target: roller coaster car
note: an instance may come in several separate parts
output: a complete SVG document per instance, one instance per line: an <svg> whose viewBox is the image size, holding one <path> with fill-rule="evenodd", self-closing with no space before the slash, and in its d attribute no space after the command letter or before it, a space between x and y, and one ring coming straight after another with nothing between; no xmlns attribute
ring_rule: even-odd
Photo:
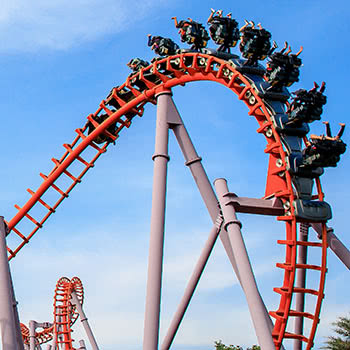
<svg viewBox="0 0 350 350"><path fill-rule="evenodd" d="M194 53L198 54L198 52L208 55L214 56L227 61L231 59L238 59L239 56L230 53L219 51L209 48L203 48L198 51L191 49L181 49L177 52L180 54L187 53ZM178 67L182 59L183 64L188 67L192 66L193 62L193 56L188 55L181 57L177 57L170 61L172 67L180 71L184 69ZM208 60L207 58L202 56L203 55L198 55L197 60L197 65L202 68L206 67ZM171 71L166 74L172 76L173 74ZM164 63L164 68L166 66Z"/></svg>
<svg viewBox="0 0 350 350"><path fill-rule="evenodd" d="M211 55L225 60L228 61L231 59L239 59L239 56L231 53L222 51L216 50L209 48L202 48L200 51L205 54Z"/></svg>
<svg viewBox="0 0 350 350"><path fill-rule="evenodd" d="M167 70L167 62L166 60L165 62L163 57L156 57L151 60L152 63L156 65L156 71L161 74L171 78L175 77L175 74L171 71ZM157 83L161 81L161 80L158 75L153 73L154 71L154 67L151 67L151 68L148 73L144 73L144 77L148 80L152 82ZM173 68L178 68L180 59L175 59L176 62L173 61L175 60L171 60L170 63ZM159 62L162 61L164 62Z"/></svg>
<svg viewBox="0 0 350 350"><path fill-rule="evenodd" d="M121 105L113 95L114 93L121 99L126 103L130 102L135 97L131 91L126 89L127 88L121 88L121 89L117 86L111 90L105 101L106 105L114 107L116 111L117 110L120 109ZM124 115L130 120L136 115L136 114L132 112L129 112Z"/></svg>
<svg viewBox="0 0 350 350"><path fill-rule="evenodd" d="M323 167L315 166L316 167L305 166L303 154L300 152L293 152L286 158L287 162L287 169L293 176L293 182L295 186L296 191L299 195L302 193L307 193L310 197L306 199L311 199L311 195L312 189L313 184L309 182L309 179L313 179L319 177L323 175L324 171Z"/></svg>
<svg viewBox="0 0 350 350"><path fill-rule="evenodd" d="M101 144L105 142L114 142L111 138L106 135L102 133L103 134L98 135L94 140L97 144ZM109 117L108 114L102 114L100 115L91 117L96 121L96 122L100 124L104 122ZM106 129L109 133L114 134L116 133L117 129L116 123L114 123ZM89 121L87 125L88 127L88 135L92 133L95 129L95 126Z"/></svg>
<svg viewBox="0 0 350 350"><path fill-rule="evenodd" d="M240 38L240 34L237 21L231 18L227 17L213 16L209 23L209 30L210 36L215 43L221 46L217 49L220 53L221 51L230 53L230 47L236 47L237 42Z"/></svg>
<svg viewBox="0 0 350 350"><path fill-rule="evenodd" d="M329 204L323 201L319 201L300 199L296 199L293 203L296 218L300 222L323 222L332 219L332 213L331 208Z"/></svg>
<svg viewBox="0 0 350 350"><path fill-rule="evenodd" d="M258 60L264 60L268 56L271 51L271 34L266 30L262 28L260 29L256 28L253 26L247 26L242 28L241 29L241 41L239 47L243 57L248 60L246 65L250 65L255 66Z"/></svg>
<svg viewBox="0 0 350 350"><path fill-rule="evenodd" d="M188 21L182 20L178 23L176 17L172 17L175 21L175 25L179 30L180 37L182 42L185 42L191 45L191 49L198 51L202 48L206 47L207 43L210 38L208 33L203 25L190 19Z"/></svg>
<svg viewBox="0 0 350 350"><path fill-rule="evenodd" d="M324 168L325 167L336 167L340 159L340 155L346 151L346 144L340 139L343 133L345 128L345 124L341 124L340 123L341 127L336 137L332 137L330 126L328 122L323 122L326 126L326 135L311 135L310 138L309 143L302 153L302 159L299 165L300 171L303 172L310 170L311 171L318 167Z"/></svg>
<svg viewBox="0 0 350 350"><path fill-rule="evenodd" d="M143 68L145 68L149 66L151 64L147 61L145 61L139 58L132 58L127 64L127 65L132 71L132 73L128 76L130 76L139 71Z"/></svg>
<svg viewBox="0 0 350 350"><path fill-rule="evenodd" d="M140 91L147 89L147 86L140 78L136 73L140 71L141 69L146 68L151 65L150 64L150 63L139 58L135 58L130 60L127 64L127 65L131 70L132 68L132 73L129 74L129 77L132 77L130 81L132 86L137 88ZM153 74L152 74L149 70L144 73L144 77L148 80L154 82L158 81L159 79Z"/></svg>
<svg viewBox="0 0 350 350"><path fill-rule="evenodd" d="M302 64L302 60L297 56L301 51L298 53L289 55L288 53L280 52L275 52L269 56L269 60L266 71L265 78L271 85L274 90L281 90L283 86L289 87L295 82L299 81L299 69Z"/></svg>
<svg viewBox="0 0 350 350"><path fill-rule="evenodd" d="M300 89L293 93L295 96L287 111L288 116L289 120L285 125L292 126L300 126L303 122L310 123L316 120L320 120L323 109L323 105L325 105L327 101L326 97L323 93L325 89L325 83L323 82L321 86L320 91L317 91L318 85L314 82L314 88L308 91L304 89Z"/></svg>
<svg viewBox="0 0 350 350"><path fill-rule="evenodd" d="M310 145L306 147L303 151L303 166L315 168L316 167L336 167L340 159L340 155L346 151L346 144L340 139L332 138L322 135L323 136L312 137L310 141Z"/></svg>
<svg viewBox="0 0 350 350"><path fill-rule="evenodd" d="M115 94L126 103L132 100L134 96L131 91L124 88L121 89L117 86L111 90L105 101L105 105L115 107L110 111L115 112L122 107L114 96ZM106 135L102 133L95 138L94 141L99 144L106 142L114 142L111 138ZM108 114L102 114L95 116L91 117L99 124L103 123L106 119L110 118ZM115 122L106 129L110 134L115 134L117 130L117 122ZM87 124L88 130L88 135L92 133L96 128L90 120ZM130 120L137 114L133 112L129 112L125 114L126 118Z"/></svg>
<svg viewBox="0 0 350 350"><path fill-rule="evenodd" d="M149 45L153 51L158 55L163 56L168 56L176 54L177 52L180 48L179 47L172 39L159 36L154 36L148 35L148 47Z"/></svg>
<svg viewBox="0 0 350 350"><path fill-rule="evenodd" d="M129 102L135 97L131 91L125 88L126 87L121 88L118 86L114 88L113 88L110 92L106 99L106 105L112 106L118 110L121 106L117 100L113 95L114 93L121 99L125 102Z"/></svg>

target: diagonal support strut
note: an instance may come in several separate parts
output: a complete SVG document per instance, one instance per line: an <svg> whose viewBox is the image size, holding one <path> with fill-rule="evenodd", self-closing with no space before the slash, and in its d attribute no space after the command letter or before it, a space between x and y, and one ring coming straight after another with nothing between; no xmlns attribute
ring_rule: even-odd
<svg viewBox="0 0 350 350"><path fill-rule="evenodd" d="M269 324L264 314L266 308L260 295L249 259L241 231L241 225L236 216L234 207L225 196L229 192L228 189L226 179L217 179L214 183L218 196L220 205L224 219L225 225L225 229L227 230L237 264L241 277L241 281L242 287L245 293L250 313L258 340L262 350L275 350L272 334Z"/></svg>

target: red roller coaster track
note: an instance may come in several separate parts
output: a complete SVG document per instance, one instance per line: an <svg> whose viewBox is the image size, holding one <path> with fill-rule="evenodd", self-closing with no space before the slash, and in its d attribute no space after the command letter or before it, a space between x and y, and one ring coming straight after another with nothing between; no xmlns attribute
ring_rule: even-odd
<svg viewBox="0 0 350 350"><path fill-rule="evenodd" d="M71 336L72 331L71 327L76 321L79 315L74 304L71 300L71 295L73 291L81 305L83 304L84 296L84 291L82 283L78 277L73 277L70 281L67 277L63 277L58 280L56 285L54 299L54 321L52 326L45 328L39 332L35 332L35 344L38 345L46 343L53 339L55 336L55 344L62 344L65 350L73 350L72 344L73 340ZM30 332L27 326L21 323L21 331L24 344L29 345L30 343Z"/></svg>
<svg viewBox="0 0 350 350"><path fill-rule="evenodd" d="M257 132L264 135L267 143L264 153L269 154L269 166L266 191L266 197L276 196L285 204L285 214L276 218L286 223L285 237L281 237L277 242L285 247L285 260L276 266L284 270L282 286L273 289L280 297L278 309L269 313L275 320L272 336L277 350L281 347L283 340L289 338L301 340L307 344L307 349L311 349L319 319L322 300L324 296L324 286L326 270L327 237L325 224L323 224L323 237L321 242L300 241L297 237L298 220L295 215L295 210L291 204L295 199L291 177L287 170L286 157L286 149L273 123L271 108L257 91L255 82L227 61L211 55L191 52L162 58L131 76L120 86L113 89L107 100L102 101L96 112L87 117L95 129L88 135L88 125L76 130L77 135L71 143L64 144L65 151L60 159L53 159L54 168L48 175L40 174L44 181L36 191L28 189L31 197L22 207L16 206L18 213L7 223L10 230L9 235L17 235L22 241L14 247L8 247L9 260L14 258L40 228L72 190L82 179L88 170L94 166L97 159L107 150L108 142L101 146L94 142L98 136L103 135L116 142L122 129L131 127L131 115L142 116L146 103L156 103L155 97L158 93L169 90L173 87L191 82L204 80L217 82L229 88L248 108L248 114L255 117L258 124ZM319 284L317 289L295 287L296 270L314 270L319 272ZM318 265L303 264L297 263L297 250L299 246L321 250L321 259ZM289 317L295 317L312 320L312 324L308 334L287 333L286 328ZM297 294L313 296L315 300L313 312L302 312L291 309L292 300ZM54 203L47 203L42 196L50 189L59 192L60 198ZM27 219L35 225L31 232L20 232L17 226L22 219ZM46 215L40 218L34 218L31 214L31 209L36 205L41 205L47 209ZM55 183L62 175L71 179L71 184L66 188L59 188ZM78 174L73 174L69 167L75 162L81 163L85 168ZM320 181L316 179L317 194L313 199L324 200ZM82 153L87 148L94 150L95 156L89 160L83 158ZM106 105L113 99L120 107L116 112ZM96 121L98 116L105 113L109 116L100 124ZM116 132L112 134L108 129L116 123L117 127ZM133 84L136 80L145 87L141 90ZM157 79L149 79L150 74Z"/></svg>

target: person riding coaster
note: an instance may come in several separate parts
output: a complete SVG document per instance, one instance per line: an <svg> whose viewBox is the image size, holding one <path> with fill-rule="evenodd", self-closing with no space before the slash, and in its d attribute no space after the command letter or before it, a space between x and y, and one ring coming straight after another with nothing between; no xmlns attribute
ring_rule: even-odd
<svg viewBox="0 0 350 350"><path fill-rule="evenodd" d="M139 58L132 58L127 64L127 65L132 71L133 72L129 75L132 75L137 72L144 68L148 67L151 64L147 61L143 60Z"/></svg>
<svg viewBox="0 0 350 350"><path fill-rule="evenodd" d="M148 34L148 47L149 45L153 51L158 55L163 56L168 56L176 54L179 49L180 49L178 45L171 39L169 38L165 38L161 36L153 36L150 34Z"/></svg>
<svg viewBox="0 0 350 350"><path fill-rule="evenodd" d="M210 36L214 42L218 45L220 45L218 49L219 52L225 52L230 53L230 48L235 47L240 37L239 29L238 28L238 24L236 20L232 19L232 14L230 13L225 17L222 16L223 11L221 10L216 11L213 9L211 9L211 13L207 21L209 26L209 30Z"/></svg>
<svg viewBox="0 0 350 350"><path fill-rule="evenodd" d="M131 86L136 87L137 87L139 91L142 91L147 88L147 85L141 80L140 79L139 75L134 73L138 73L141 69L146 68L151 65L148 61L143 60L139 58L132 58L127 64L127 65L132 71L129 75L129 77L133 77L130 82ZM156 80L152 73L148 70L144 75L145 78L151 80L155 83Z"/></svg>
<svg viewBox="0 0 350 350"><path fill-rule="evenodd" d="M252 21L249 22L245 19L245 25L240 28L241 38L240 46L239 47L243 57L247 59L245 65L256 66L259 60L264 60L271 52L274 48L271 47L271 34L266 30L262 27L260 23L255 28L255 23Z"/></svg>
<svg viewBox="0 0 350 350"><path fill-rule="evenodd" d="M319 85L314 81L314 87L308 91L304 89L300 89L292 93L295 96L289 106L287 112L289 120L285 125L300 125L305 122L308 123L321 119L321 115L323 111L323 105L325 105L327 101L326 96L322 94L325 90L325 82L323 82L318 92Z"/></svg>
<svg viewBox="0 0 350 350"><path fill-rule="evenodd" d="M272 89L277 90L281 90L285 86L289 87L295 82L299 81L299 69L302 64L302 60L298 57L303 50L303 46L296 54L291 54L291 48L289 45L288 51L285 52L288 46L288 42L285 42L285 45L281 51L269 54L269 60L266 71L265 78L272 86Z"/></svg>
<svg viewBox="0 0 350 350"><path fill-rule="evenodd" d="M108 95L104 101L105 105L110 107L112 113L116 112L121 107L114 95L115 94L122 100L127 103L131 101L135 97L128 89L117 87L112 88ZM109 143L114 141L107 135L101 132L94 140L97 144L101 144L105 142ZM111 116L107 113L100 113L96 116L92 115L92 119L98 124L101 124ZM109 126L106 130L111 134L115 135L118 129L117 121ZM90 135L96 128L93 122L89 120L86 125L88 129L88 135ZM131 121L136 114L135 111L129 111L124 114L128 121Z"/></svg>
<svg viewBox="0 0 350 350"><path fill-rule="evenodd" d="M323 122L326 126L326 135L311 135L310 138L309 144L303 151L303 167L336 167L340 159L340 155L346 151L346 144L340 139L343 133L345 128L345 124L340 124L341 128L336 137L332 137L330 126L328 122Z"/></svg>
<svg viewBox="0 0 350 350"><path fill-rule="evenodd" d="M208 40L210 40L208 33L202 24L194 21L189 17L187 21L185 20L177 21L177 17L172 17L175 23L175 25L179 30L180 37L182 42L185 42L189 44L192 44L191 49L196 51L200 51L201 49L206 47Z"/></svg>

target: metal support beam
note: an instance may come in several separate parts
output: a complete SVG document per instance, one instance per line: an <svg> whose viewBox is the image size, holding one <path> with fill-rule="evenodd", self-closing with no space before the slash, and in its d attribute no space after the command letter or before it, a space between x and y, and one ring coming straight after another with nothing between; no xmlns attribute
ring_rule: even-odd
<svg viewBox="0 0 350 350"><path fill-rule="evenodd" d="M168 350L172 343L178 330L180 324L188 307L208 260L216 241L221 229L222 219L221 217L218 217L216 225L215 224L210 233L210 234L192 274L176 312L162 344L161 350Z"/></svg>
<svg viewBox="0 0 350 350"><path fill-rule="evenodd" d="M54 326L53 338L52 343L52 350L57 350L58 345L56 340L60 340L59 337L59 333L61 330L62 319L60 315L57 315L55 319L55 323L56 323Z"/></svg>
<svg viewBox="0 0 350 350"><path fill-rule="evenodd" d="M88 322L88 318L86 316L85 312L84 312L81 304L75 292L74 291L71 293L72 303L76 305L77 312L79 313L80 319L88 338L91 346L93 350L99 350L99 348L96 341L90 326Z"/></svg>
<svg viewBox="0 0 350 350"><path fill-rule="evenodd" d="M16 324L14 309L16 307L16 303L13 297L12 285L10 275L10 270L8 261L6 241L6 232L4 218L0 215L0 335L1 337L2 349L11 350L19 350L23 349L23 343L19 345L17 333L18 328Z"/></svg>
<svg viewBox="0 0 350 350"><path fill-rule="evenodd" d="M18 346L20 350L24 350L24 345L22 336L21 331L21 329L19 317L17 305L18 304L16 300L13 283L12 277L9 268L9 275L11 288L10 289L11 293L11 297L13 301L13 310L15 323L16 329L16 334L17 346Z"/></svg>
<svg viewBox="0 0 350 350"><path fill-rule="evenodd" d="M189 168L195 181L213 222L214 223L219 213L218 202L215 193L201 162L202 159L198 156L190 137L179 114L173 101L171 100L174 124L171 126L185 159L185 163ZM237 267L236 259L234 255L230 241L227 232L223 228L219 236L233 268L238 279L244 291L244 288L241 281L240 273ZM273 324L266 308L265 307L264 314L272 333ZM273 205L278 207L278 203L274 203Z"/></svg>
<svg viewBox="0 0 350 350"><path fill-rule="evenodd" d="M197 187L206 206L213 223L214 223L219 213L218 202L214 191L206 173L201 162L202 158L197 153L195 148L179 114L173 101L171 101L174 117L177 123L172 126L172 129L185 159L185 165L188 166L196 183ZM233 254L231 245L226 231L222 230L219 236L229 258L239 281L240 277L236 266L236 262Z"/></svg>
<svg viewBox="0 0 350 350"><path fill-rule="evenodd" d="M30 321L29 322L29 349L31 350L35 350L36 345L35 342L35 338L36 322L32 320Z"/></svg>
<svg viewBox="0 0 350 350"><path fill-rule="evenodd" d="M263 215L268 215L279 216L284 214L284 210L281 199L276 198L271 200L267 199L263 199L244 197L238 197L235 193L230 193L230 204L232 204L236 212Z"/></svg>
<svg viewBox="0 0 350 350"><path fill-rule="evenodd" d="M153 155L154 165L154 170L152 200L150 239L148 265L148 273L146 299L144 329L143 350L158 350L160 310L162 278L164 235L165 211L167 173L167 164L169 160L168 149L168 128L167 115L169 112L169 98L171 101L171 91L167 93L163 93L157 96L157 114L156 127L155 154Z"/></svg>
<svg viewBox="0 0 350 350"><path fill-rule="evenodd" d="M224 219L225 229L227 230L235 258L237 263L237 267L240 273L242 286L246 296L250 313L254 326L258 340L262 350L275 350L271 329L268 321L265 316L266 307L264 304L258 289L241 232L241 224L237 219L233 205L227 204L224 195L228 193L227 183L225 179L217 179L214 183L219 200L220 205Z"/></svg>
<svg viewBox="0 0 350 350"><path fill-rule="evenodd" d="M40 323L33 320L30 320L29 323L29 350L36 350L40 348L41 349L40 345L36 344L35 337L36 329L39 328L48 329L46 328L50 328L54 325L52 323L46 322Z"/></svg>

